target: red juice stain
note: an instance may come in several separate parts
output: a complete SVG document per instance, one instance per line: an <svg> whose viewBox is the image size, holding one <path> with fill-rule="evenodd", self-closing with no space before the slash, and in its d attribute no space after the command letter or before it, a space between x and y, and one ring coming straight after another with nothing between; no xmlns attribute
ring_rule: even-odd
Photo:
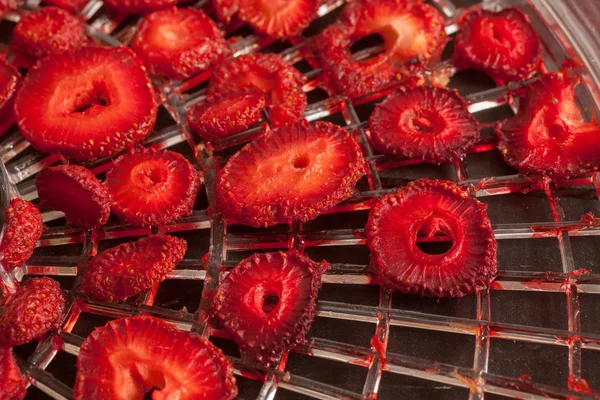
<svg viewBox="0 0 600 400"><path fill-rule="evenodd" d="M532 380L530 376L527 374L522 374L520 377L521 380L529 382Z"/></svg>
<svg viewBox="0 0 600 400"><path fill-rule="evenodd" d="M600 396L596 395L591 389L589 385L585 379L576 377L572 374L568 376L568 386L569 390L579 393L590 394L595 395L596 398L600 398Z"/></svg>
<svg viewBox="0 0 600 400"><path fill-rule="evenodd" d="M526 281L522 282L523 285L533 290L542 290L542 286L543 282L541 281L533 281L529 282Z"/></svg>
<svg viewBox="0 0 600 400"><path fill-rule="evenodd" d="M580 222L593 224L592 223L594 222L594 213L592 212L588 212L581 217Z"/></svg>
<svg viewBox="0 0 600 400"><path fill-rule="evenodd" d="M571 272L570 274L569 272L569 276L578 276L592 273L593 272L585 268L583 268Z"/></svg>
<svg viewBox="0 0 600 400"><path fill-rule="evenodd" d="M504 288L501 283L497 281L493 281L491 285L491 289L494 290L504 290Z"/></svg>

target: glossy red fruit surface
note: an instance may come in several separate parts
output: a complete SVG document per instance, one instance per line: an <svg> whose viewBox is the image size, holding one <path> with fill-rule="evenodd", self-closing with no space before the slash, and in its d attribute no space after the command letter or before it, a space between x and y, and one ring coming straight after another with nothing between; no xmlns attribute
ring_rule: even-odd
<svg viewBox="0 0 600 400"><path fill-rule="evenodd" d="M104 0L104 4L108 10L115 13L134 14L146 14L155 11L171 7L176 5L178 0Z"/></svg>
<svg viewBox="0 0 600 400"><path fill-rule="evenodd" d="M60 8L70 12L74 14L79 13L89 1L87 0L43 0L42 2L47 5L48 5Z"/></svg>
<svg viewBox="0 0 600 400"><path fill-rule="evenodd" d="M25 398L26 392L26 382L22 375L16 362L11 348L1 347L0 350L0 377L3 377L0 381L0 399L7 400L21 400Z"/></svg>
<svg viewBox="0 0 600 400"><path fill-rule="evenodd" d="M5 227L0 248L5 266L10 270L22 266L31 256L35 248L37 241L42 234L44 227L42 216L39 210L31 203L20 198L13 198L5 210Z"/></svg>
<svg viewBox="0 0 600 400"><path fill-rule="evenodd" d="M252 27L258 31L275 37L282 38L298 35L309 25L311 21L317 17L317 10L321 3L321 0L237 0L238 15L241 20L249 23Z"/></svg>

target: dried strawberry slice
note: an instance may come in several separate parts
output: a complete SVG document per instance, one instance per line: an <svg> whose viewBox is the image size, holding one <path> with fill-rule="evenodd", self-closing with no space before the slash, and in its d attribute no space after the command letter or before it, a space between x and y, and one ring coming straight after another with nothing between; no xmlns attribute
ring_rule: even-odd
<svg viewBox="0 0 600 400"><path fill-rule="evenodd" d="M479 126L477 121L468 111L466 102L453 90L422 86L420 87L404 87L393 93L383 102L377 105L369 120L369 124L374 147L380 152L393 155L397 154L410 158L419 158L429 162L436 163L455 160L461 157L469 146L476 142L479 137Z"/></svg>
<svg viewBox="0 0 600 400"><path fill-rule="evenodd" d="M133 243L125 243L107 250L90 261L85 269L83 276L82 290L92 298L103 301L120 301L140 293L150 288L155 284L163 281L168 273L182 260L187 249L187 244L185 240L165 235L154 235L139 240Z"/></svg>
<svg viewBox="0 0 600 400"><path fill-rule="evenodd" d="M90 0L43 0L43 3L52 6L60 8L70 12L74 14L79 13L85 6Z"/></svg>
<svg viewBox="0 0 600 400"><path fill-rule="evenodd" d="M243 94L220 101L200 103L195 105L188 110L187 115L187 119L191 129L206 140L212 141L224 138L243 131L260 120L262 111L265 105L264 95Z"/></svg>
<svg viewBox="0 0 600 400"><path fill-rule="evenodd" d="M218 179L217 202L224 215L232 221L256 227L267 226L299 220L304 221L316 218L319 214L328 210L351 195L357 181L365 172L365 165L359 146L350 134L338 126L327 122L319 122L311 126L304 121L298 124L284 126L274 130L250 143L232 157L223 169Z"/></svg>
<svg viewBox="0 0 600 400"><path fill-rule="evenodd" d="M25 15L20 19L12 33L11 48L15 53L20 53L24 55L20 60L27 59L34 62L37 60L59 52L77 49L89 42L84 32L84 24L77 18L68 12L57 7L43 7ZM19 65L28 68L34 64L26 65Z"/></svg>
<svg viewBox="0 0 600 400"><path fill-rule="evenodd" d="M517 115L513 118L507 120L498 126L497 133L500 139L499 147L507 163L525 172L547 175L556 178L568 178L596 168L600 165L600 144L598 140L600 128L594 119L586 123L575 101L575 89L581 80L570 71L545 74L538 80L525 87L519 94L520 103Z"/></svg>
<svg viewBox="0 0 600 400"><path fill-rule="evenodd" d="M181 331L169 324L153 317L140 316L111 321L103 327L95 329L83 342L77 362L77 375L74 391L74 400L103 399L140 399L144 398L190 400L230 400L236 397L237 389L232 365L217 347L202 337Z"/></svg>
<svg viewBox="0 0 600 400"><path fill-rule="evenodd" d="M266 365L273 365L285 350L297 343L302 343L314 317L315 302L321 283L321 274L329 269L327 262L316 263L295 250L288 252L278 252L262 254L255 254L241 261L220 284L215 294L212 314L217 320L233 337L242 350L250 352L257 360Z"/></svg>
<svg viewBox="0 0 600 400"><path fill-rule="evenodd" d="M78 160L84 160L109 156L131 147L150 133L156 120L157 108L152 88L141 62L131 50L123 47L115 48L89 46L70 53L63 53L44 59L29 71L15 100L15 116L24 136L40 151L59 153Z"/></svg>
<svg viewBox="0 0 600 400"><path fill-rule="evenodd" d="M423 179L414 182L396 193L384 196L372 209L366 226L367 244L371 251L374 270L383 281L393 289L408 293L418 293L422 295L442 297L458 297L485 289L494 280L497 270L496 254L497 245L486 211L486 205L469 197L468 192L451 182ZM419 238L431 240L440 235L449 236L453 246L446 252L439 254L430 254L420 249L417 242Z"/></svg>
<svg viewBox="0 0 600 400"><path fill-rule="evenodd" d="M217 25L200 10L189 8L180 8L174 7L169 9L155 12L147 16L138 27L138 31L131 46L134 51L140 56L153 74L175 79L184 79L208 69L212 65L222 60L225 55L229 54L229 48Z"/></svg>
<svg viewBox="0 0 600 400"><path fill-rule="evenodd" d="M10 270L21 266L30 258L34 251L37 241L42 234L44 227L42 216L39 210L31 203L20 198L13 198L5 210L5 226L0 249L6 267Z"/></svg>
<svg viewBox="0 0 600 400"><path fill-rule="evenodd" d="M378 90L395 82L404 80L422 69L423 65L412 65L407 61L414 59L427 63L439 60L447 40L444 28L444 17L433 7L424 3L402 0L375 0L367 2L351 2L344 10L340 18L340 23L332 25L326 29L312 41L312 47L318 60L322 67L327 78L336 90L351 97L357 97ZM354 57L350 52L351 45L360 39L376 33L384 39L384 52L372 58L361 61Z"/></svg>
<svg viewBox="0 0 600 400"><path fill-rule="evenodd" d="M13 347L27 343L34 339L39 339L49 331L58 329L62 316L65 304L65 299L62 293L59 283L47 277L29 279L23 283L5 307L3 312L0 316L0 347Z"/></svg>
<svg viewBox="0 0 600 400"><path fill-rule="evenodd" d="M298 35L308 26L313 19L317 17L317 11L320 5L320 0L237 0L238 15L241 20L247 22L258 31L275 37L282 38Z"/></svg>
<svg viewBox="0 0 600 400"><path fill-rule="evenodd" d="M271 122L276 126L294 122L301 118L307 106L307 99L302 89L305 78L301 73L292 66L288 65L281 57L275 54L253 54L245 55L225 61L214 70L208 88L209 95L217 98L221 98L250 93L265 96Z"/></svg>
<svg viewBox="0 0 600 400"><path fill-rule="evenodd" d="M0 11L12 10L15 9L20 6L24 4L24 0L0 0Z"/></svg>
<svg viewBox="0 0 600 400"><path fill-rule="evenodd" d="M22 375L16 362L11 348L4 347L0 347L0 375L2 378L0 381L0 398L7 400L21 400L25 398L26 394L26 382Z"/></svg>
<svg viewBox="0 0 600 400"><path fill-rule="evenodd" d="M146 14L155 11L171 7L177 5L177 0L104 0L104 3L108 10L112 12L128 14Z"/></svg>
<svg viewBox="0 0 600 400"><path fill-rule="evenodd" d="M116 160L113 167L106 175L106 183L113 202L112 210L123 222L136 225L149 226L156 226L165 225L191 213L195 201L200 187L201 177L195 169L182 155L168 150L160 151L150 149L140 148L132 151Z"/></svg>
<svg viewBox="0 0 600 400"><path fill-rule="evenodd" d="M15 119L14 118L13 107L17 92L21 82L21 76L17 69L8 63L4 59L0 59L0 135L4 134L14 123Z"/></svg>
<svg viewBox="0 0 600 400"><path fill-rule="evenodd" d="M215 8L216 14L218 19L222 21L229 22L233 16L237 13L238 9L238 0L212 0L213 7Z"/></svg>
<svg viewBox="0 0 600 400"><path fill-rule="evenodd" d="M74 165L63 165L54 167L48 167L42 170L35 180L40 200L40 206L63 212L69 224L75 225L87 230L98 228L106 223L110 214L110 197L106 188L89 170L83 167Z"/></svg>
<svg viewBox="0 0 600 400"><path fill-rule="evenodd" d="M455 63L461 67L474 68L485 72L491 77L500 81L512 81L525 79L534 74L541 61L541 47L539 39L527 16L516 8L508 8L498 12L481 9L470 12L461 18L459 25L459 31L455 40Z"/></svg>

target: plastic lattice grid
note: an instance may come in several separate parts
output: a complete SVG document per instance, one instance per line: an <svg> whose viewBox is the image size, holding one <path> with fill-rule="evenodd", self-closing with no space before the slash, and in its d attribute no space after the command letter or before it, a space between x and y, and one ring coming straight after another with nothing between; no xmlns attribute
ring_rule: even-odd
<svg viewBox="0 0 600 400"><path fill-rule="evenodd" d="M89 257L113 245L153 233L148 229L120 225L115 218L95 233L78 231L64 224L61 213L44 212L44 219L48 226L30 262L14 274L1 276L8 286L28 275L52 275L68 292L68 305L60 341L50 336L41 341L15 349L20 365L32 384L27 398L71 399L75 375L75 362L80 345L91 329L112 319L146 312L176 324L179 328L209 337L230 356L236 368L241 399L289 399L300 397L365 399L380 398L560 398L595 398L594 394L572 392L574 382L583 377L593 386L600 386L598 363L600 332L595 294L600 293L600 275L579 269L594 269L600 259L600 222L596 219L581 219L581 215L599 210L600 175L596 173L557 183L520 175L502 162L490 129L494 121L511 116L518 107L505 88L472 71L456 73L449 86L458 88L470 103L470 110L483 124L482 139L460 163L437 166L376 154L371 147L366 121L375 103L382 100L387 91L353 100L331 94L316 65L304 57L302 36L281 43L255 34L237 22L223 27L237 55L257 51L277 52L306 75L309 104L305 117L310 121L329 120L355 133L371 169L354 197L312 222L262 229L227 225L219 215L208 215L206 209L212 204L216 169L242 145L269 129L268 114L260 125L208 148L187 128L184 114L191 105L202 100L208 72L182 82L154 81L162 101L156 130L143 144L180 152L204 172L205 186L191 216L157 230L185 238L190 246L186 257L164 282L130 301L116 305L92 301L79 292L79 273ZM489 213L499 245L500 277L490 291L459 299L431 299L393 293L380 286L367 272L369 257L363 232L369 208L377 197L420 177L451 179L470 186L473 195L489 205ZM265 369L242 361L233 342L206 323L209 295L219 281L222 264L229 268L253 252L297 247L316 260L326 258L333 267L324 277L318 303L318 314L305 345L298 346L283 357L277 369ZM33 151L15 127L0 141L0 158L6 165L15 194L36 202L34 176L45 166L64 162L58 157ZM111 20L103 11L101 1L91 1L81 13L91 37L110 45L128 44L135 32L137 19ZM520 6L530 17L545 44L544 62L546 70L556 70L570 50L552 28L553 22L533 7L544 0L516 1L492 2ZM436 0L432 3L446 15L448 35L456 31L455 19L474 1ZM307 30L313 33L335 17L344 0L328 0L319 10L320 19ZM0 37L6 44L18 16L40 5L31 0L22 11L3 15ZM595 113L592 87L578 91L585 114ZM108 159L86 165L100 177L111 167ZM359 51L356 57L366 57L380 50L376 45ZM194 5L211 13L210 6L201 1ZM447 69L450 64L443 61L433 72ZM377 348L371 345L374 336L382 343Z"/></svg>

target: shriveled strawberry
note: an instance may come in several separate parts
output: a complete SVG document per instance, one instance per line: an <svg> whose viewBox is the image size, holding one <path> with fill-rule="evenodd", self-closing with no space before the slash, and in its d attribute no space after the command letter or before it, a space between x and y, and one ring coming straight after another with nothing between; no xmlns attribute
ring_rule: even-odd
<svg viewBox="0 0 600 400"><path fill-rule="evenodd" d="M21 76L17 69L3 59L0 59L0 135L4 134L15 122L13 110L13 107L17 92L21 82Z"/></svg>
<svg viewBox="0 0 600 400"><path fill-rule="evenodd" d="M498 146L507 163L524 172L547 175L558 179L572 177L600 166L600 144L598 140L600 128L595 119L589 122L584 121L575 100L575 89L581 79L571 71L563 71L544 75L538 80L530 84L518 93L520 101L517 116L501 123L496 131L500 139Z"/></svg>
<svg viewBox="0 0 600 400"><path fill-rule="evenodd" d="M90 0L43 0L43 3L52 6L60 8L70 12L74 14L79 13L85 6Z"/></svg>
<svg viewBox="0 0 600 400"><path fill-rule="evenodd" d="M278 38L283 38L298 35L309 25L311 21L317 17L317 11L321 3L321 0L238 0L238 15L241 20L247 22L256 30Z"/></svg>
<svg viewBox="0 0 600 400"><path fill-rule="evenodd" d="M106 175L106 184L113 202L112 210L123 222L136 225L149 226L156 226L165 225L191 213L195 201L200 187L201 177L195 169L182 155L168 150L158 151L150 149L138 148L116 160L113 167Z"/></svg>
<svg viewBox="0 0 600 400"><path fill-rule="evenodd" d="M247 145L230 159L221 172L217 184L217 204L226 217L232 222L237 222L256 227L267 226L294 221L307 221L315 218L351 195L358 180L365 172L365 164L359 146L350 134L338 126L327 122L319 122L313 125L303 122L293 125L288 125L275 129Z"/></svg>
<svg viewBox="0 0 600 400"><path fill-rule="evenodd" d="M213 7L215 8L216 14L218 19L222 21L229 22L233 16L237 13L238 9L238 0L212 0Z"/></svg>
<svg viewBox="0 0 600 400"><path fill-rule="evenodd" d="M25 0L0 0L0 11L13 10L22 5L23 5L24 1Z"/></svg>
<svg viewBox="0 0 600 400"><path fill-rule="evenodd" d="M107 9L112 12L128 14L146 14L155 11L171 7L177 5L177 0L104 0L104 3Z"/></svg>
<svg viewBox="0 0 600 400"><path fill-rule="evenodd" d="M392 94L381 103L377 105L369 120L370 131L374 147L380 152L393 155L397 154L410 158L418 158L434 163L456 160L465 154L467 148L479 139L479 125L477 121L468 111L466 103L457 92L446 89L424 86L419 87L403 87Z"/></svg>
<svg viewBox="0 0 600 400"><path fill-rule="evenodd" d="M541 47L539 39L527 16L516 8L507 8L498 12L481 9L467 13L459 20L459 31L455 40L455 62L460 67L477 69L487 73L491 77L502 82L526 79L535 73L541 62Z"/></svg>
<svg viewBox="0 0 600 400"><path fill-rule="evenodd" d="M60 324L65 302L59 283L47 277L29 279L21 285L5 307L3 312L0 316L0 346L13 347L27 343L34 339L39 339L49 331L58 329Z"/></svg>
<svg viewBox="0 0 600 400"><path fill-rule="evenodd" d="M82 344L77 363L77 375L74 391L74 400L101 399L140 399L144 398L190 400L229 400L236 397L237 389L232 365L217 347L202 337L181 331L156 317L140 316L111 321L103 327L95 329Z"/></svg>
<svg viewBox="0 0 600 400"><path fill-rule="evenodd" d="M221 101L200 103L195 105L188 110L187 114L187 118L190 128L204 139L210 141L221 139L243 131L260 120L262 111L265 105L264 95L242 94Z"/></svg>
<svg viewBox="0 0 600 400"><path fill-rule="evenodd" d="M122 244L105 251L90 261L85 269L83 276L82 290L94 299L104 301L120 301L136 295L150 288L156 283L162 282L166 276L183 258L187 249L187 244L185 240L165 235L154 235L140 239L136 242Z"/></svg>
<svg viewBox="0 0 600 400"><path fill-rule="evenodd" d="M88 39L84 32L84 24L77 18L68 12L62 9L54 7L43 7L26 14L20 19L12 33L11 48L14 52L24 54L28 60L35 61L57 53L76 49L88 43ZM32 65L23 65L23 67L29 67Z"/></svg>
<svg viewBox="0 0 600 400"><path fill-rule="evenodd" d="M63 212L69 224L75 225L87 230L98 228L106 223L110 214L110 197L107 189L88 169L75 165L62 165L54 167L47 167L40 172L36 179L36 185L40 201L40 206Z"/></svg>
<svg viewBox="0 0 600 400"><path fill-rule="evenodd" d="M90 46L68 53L63 53L41 60L27 75L15 101L15 116L23 134L37 150L59 154L79 160L85 160L109 156L131 147L150 133L156 120L157 108L152 87L141 62L130 49L122 47L115 48Z"/></svg>
<svg viewBox="0 0 600 400"><path fill-rule="evenodd" d="M394 290L436 297L459 297L485 289L494 280L497 270L496 252L497 244L486 211L486 205L469 197L467 189L458 187L454 182L420 179L395 193L382 197L372 209L366 227L367 244L371 251L374 270L381 280ZM447 236L452 242L452 248L440 254L434 254L421 250L417 244L418 239L432 241L437 236Z"/></svg>
<svg viewBox="0 0 600 400"><path fill-rule="evenodd" d="M243 55L223 62L214 70L208 88L209 95L218 98L224 98L249 93L265 96L271 121L275 127L294 122L301 118L307 106L307 98L302 89L305 78L299 71L285 62L279 55L272 54L255 54Z"/></svg>
<svg viewBox="0 0 600 400"><path fill-rule="evenodd" d="M14 358L14 356L11 348L5 347L0 347L0 376L3 379L0 379L0 399L9 400L20 400L25 398L26 392L26 383Z"/></svg>
<svg viewBox="0 0 600 400"><path fill-rule="evenodd" d="M218 62L230 53L228 45L216 24L200 10L192 8L180 8L174 7L169 9L155 12L147 16L139 26L131 47L142 59L153 74L175 79L184 79L201 72Z"/></svg>
<svg viewBox="0 0 600 400"><path fill-rule="evenodd" d="M340 23L332 25L312 40L312 47L316 56L324 71L326 77L336 90L351 97L357 97L375 91L399 81L403 81L423 68L421 64L412 65L407 61L416 60L425 63L438 61L447 41L444 26L444 18L433 6L419 2L400 0L374 0L365 2L356 1L349 4L344 10L340 18ZM352 44L362 38L377 33L384 39L384 52L372 58L360 61L351 54L350 49Z"/></svg>
<svg viewBox="0 0 600 400"><path fill-rule="evenodd" d="M13 198L5 210L5 228L0 248L5 266L9 269L17 268L24 264L32 255L37 241L43 232L44 226L41 213L33 204L20 198Z"/></svg>
<svg viewBox="0 0 600 400"><path fill-rule="evenodd" d="M278 252L252 255L239 263L220 284L215 294L212 310L213 315L221 326L229 332L242 350L250 352L260 362L266 365L273 365L284 351L288 350L294 344L303 342L314 317L315 303L320 286L322 273L329 269L327 262L316 263L296 250L286 252Z"/></svg>

